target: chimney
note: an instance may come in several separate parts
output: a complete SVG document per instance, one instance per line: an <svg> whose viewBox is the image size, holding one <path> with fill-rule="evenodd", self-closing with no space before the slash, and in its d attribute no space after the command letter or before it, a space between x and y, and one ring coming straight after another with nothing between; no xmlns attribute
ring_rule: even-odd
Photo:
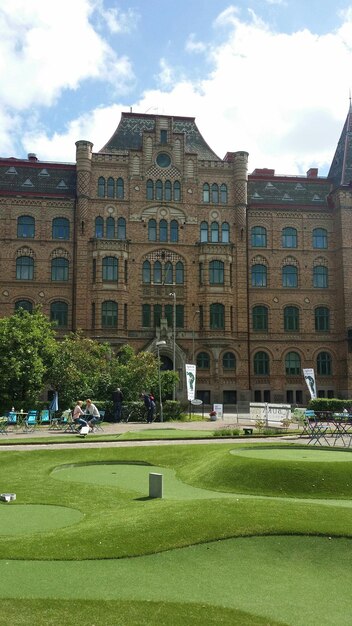
<svg viewBox="0 0 352 626"><path fill-rule="evenodd" d="M37 155L34 153L28 153L28 160L31 161L38 161Z"/></svg>
<svg viewBox="0 0 352 626"><path fill-rule="evenodd" d="M307 178L317 178L318 176L318 168L310 168L307 172Z"/></svg>

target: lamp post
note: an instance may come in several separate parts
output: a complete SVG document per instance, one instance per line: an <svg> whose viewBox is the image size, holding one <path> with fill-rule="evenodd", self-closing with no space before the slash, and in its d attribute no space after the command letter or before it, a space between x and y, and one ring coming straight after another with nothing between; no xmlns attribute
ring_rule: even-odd
<svg viewBox="0 0 352 626"><path fill-rule="evenodd" d="M164 346L166 345L166 341L162 340L156 343L158 360L158 373L159 393L160 417L160 421L163 422L163 406L162 402L161 381L161 374L160 351L160 347Z"/></svg>
<svg viewBox="0 0 352 626"><path fill-rule="evenodd" d="M196 315L200 314L200 310L196 310L194 313L193 317L192 326L192 363L196 362L195 361L195 321Z"/></svg>
<svg viewBox="0 0 352 626"><path fill-rule="evenodd" d="M169 293L169 297L173 297L174 302L173 303L173 368L174 374L176 371L176 291ZM174 380L173 389L173 400L177 399L176 398L176 384Z"/></svg>

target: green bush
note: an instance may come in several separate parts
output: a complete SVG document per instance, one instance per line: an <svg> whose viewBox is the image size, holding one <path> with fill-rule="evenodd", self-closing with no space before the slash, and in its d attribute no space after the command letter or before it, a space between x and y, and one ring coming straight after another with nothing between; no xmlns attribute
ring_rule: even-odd
<svg viewBox="0 0 352 626"><path fill-rule="evenodd" d="M182 407L180 401L166 400L164 404L163 405L163 415L164 421L179 420L181 419L182 411Z"/></svg>
<svg viewBox="0 0 352 626"><path fill-rule="evenodd" d="M217 430L213 431L213 436L216 437L228 437L239 436L240 434L240 429L236 428L222 428Z"/></svg>
<svg viewBox="0 0 352 626"><path fill-rule="evenodd" d="M310 400L309 405L308 404L309 409L316 411L324 411L343 412L344 408L349 409L352 405L352 400L345 399L329 398L317 398Z"/></svg>

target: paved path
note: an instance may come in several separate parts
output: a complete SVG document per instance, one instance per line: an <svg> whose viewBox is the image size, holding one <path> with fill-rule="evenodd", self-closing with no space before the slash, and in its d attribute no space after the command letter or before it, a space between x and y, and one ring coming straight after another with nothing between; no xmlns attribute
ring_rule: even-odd
<svg viewBox="0 0 352 626"><path fill-rule="evenodd" d="M51 431L47 428L38 428L35 432L26 434L22 432L15 433L10 432L0 440L0 450L35 450L52 448L59 449L71 449L84 447L95 448L120 447L137 447L159 445L177 445L192 444L196 445L218 443L224 444L234 442L244 444L261 441L276 442L284 440L291 443L298 441L297 437L289 434L279 438L275 437L268 437L261 439L248 437L239 439L231 439L222 437L205 439L154 439L138 441L134 440L111 440L107 441L92 440L88 437L84 438L77 437L77 442L55 442L56 437L64 435L63 431ZM147 424L143 423L122 423L118 424L104 423L104 435L119 435L126 432L134 432L157 429L186 431L191 430L208 431L212 432L229 426L242 429L246 424L231 423L220 420L213 422L209 420L204 420L197 422L172 422ZM43 443L25 443L26 437L45 438L50 437L51 441ZM18 439L18 443L6 445L6 438ZM299 443L305 443L304 439L300 439Z"/></svg>

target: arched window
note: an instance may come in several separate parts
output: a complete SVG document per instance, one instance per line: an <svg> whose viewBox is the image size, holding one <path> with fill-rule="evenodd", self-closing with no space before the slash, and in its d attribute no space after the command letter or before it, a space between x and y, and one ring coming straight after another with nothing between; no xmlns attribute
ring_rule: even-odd
<svg viewBox="0 0 352 626"><path fill-rule="evenodd" d="M184 266L182 262L180 261L179 260L176 264L176 284L183 284L184 282Z"/></svg>
<svg viewBox="0 0 352 626"><path fill-rule="evenodd" d="M208 353L204 352L200 352L197 356L197 367L200 369L209 369L210 367L210 358Z"/></svg>
<svg viewBox="0 0 352 626"><path fill-rule="evenodd" d="M26 256L22 256L17 258L16 263L16 280L33 280L34 276L34 261L32 257Z"/></svg>
<svg viewBox="0 0 352 626"><path fill-rule="evenodd" d="M312 240L313 248L316 249L324 249L328 248L328 234L326 229L320 228L315 228L313 231L312 236Z"/></svg>
<svg viewBox="0 0 352 626"><path fill-rule="evenodd" d="M297 230L291 227L287 227L282 230L282 247L287 248L296 248L297 246Z"/></svg>
<svg viewBox="0 0 352 626"><path fill-rule="evenodd" d="M296 376L301 374L301 360L300 355L296 352L289 352L285 357L285 369L286 375L290 376Z"/></svg>
<svg viewBox="0 0 352 626"><path fill-rule="evenodd" d="M144 260L142 271L142 280L144 284L150 284L151 282L151 266L149 261L147 259L145 262Z"/></svg>
<svg viewBox="0 0 352 626"><path fill-rule="evenodd" d="M61 239L68 240L70 233L70 226L68 218L54 218L52 222L52 239Z"/></svg>
<svg viewBox="0 0 352 626"><path fill-rule="evenodd" d="M216 243L219 242L219 224L216 222L212 222L211 225L211 241L212 243Z"/></svg>
<svg viewBox="0 0 352 626"><path fill-rule="evenodd" d="M213 183L211 187L211 202L214 204L218 204L219 202L219 189L217 184L215 183Z"/></svg>
<svg viewBox="0 0 352 626"><path fill-rule="evenodd" d="M180 182L176 180L173 185L173 197L174 201L178 202L181 201L181 186Z"/></svg>
<svg viewBox="0 0 352 626"><path fill-rule="evenodd" d="M220 187L220 200L221 204L227 204L228 200L227 188L226 184L222 184Z"/></svg>
<svg viewBox="0 0 352 626"><path fill-rule="evenodd" d="M163 200L163 184L161 180L157 180L156 183L156 200L160 200L159 201Z"/></svg>
<svg viewBox="0 0 352 626"><path fill-rule="evenodd" d="M151 325L151 305L149 304L143 304L142 307L142 326L145 327L150 327Z"/></svg>
<svg viewBox="0 0 352 626"><path fill-rule="evenodd" d="M22 309L30 313L32 313L33 309L33 303L28 300L17 300L15 304L15 311Z"/></svg>
<svg viewBox="0 0 352 626"><path fill-rule="evenodd" d="M173 284L173 266L171 262L167 262L165 265L164 272L165 270L165 276L164 280L165 284Z"/></svg>
<svg viewBox="0 0 352 626"><path fill-rule="evenodd" d="M98 197L105 197L105 178L103 177L99 177L98 182Z"/></svg>
<svg viewBox="0 0 352 626"><path fill-rule="evenodd" d="M313 269L313 287L316 288L327 288L328 286L328 268L324 266L315 266Z"/></svg>
<svg viewBox="0 0 352 626"><path fill-rule="evenodd" d="M118 320L118 306L116 302L112 301L103 301L102 306L101 314L102 326L104 328L116 328Z"/></svg>
<svg viewBox="0 0 352 626"><path fill-rule="evenodd" d="M69 263L67 259L59 257L57 257L51 260L51 281L68 281L69 275Z"/></svg>
<svg viewBox="0 0 352 626"><path fill-rule="evenodd" d="M224 353L222 361L223 365L223 369L230 370L235 370L236 366L236 360L235 355L231 352L227 352L225 353Z"/></svg>
<svg viewBox="0 0 352 626"><path fill-rule="evenodd" d="M323 306L321 307L317 307L315 310L315 330L318 331L325 331L325 332L330 330L330 312L328 308Z"/></svg>
<svg viewBox="0 0 352 626"><path fill-rule="evenodd" d="M18 217L17 223L17 238L34 238L35 234L35 220L33 217L26 215Z"/></svg>
<svg viewBox="0 0 352 626"><path fill-rule="evenodd" d="M332 373L332 363L330 354L326 352L320 352L317 357L317 374L320 375L324 376L326 375L330 376Z"/></svg>
<svg viewBox="0 0 352 626"><path fill-rule="evenodd" d="M103 238L104 234L104 221L102 217L98 216L95 220L95 237L98 238Z"/></svg>
<svg viewBox="0 0 352 626"><path fill-rule="evenodd" d="M178 240L178 224L177 220L171 220L170 225L170 241L173 242L177 242Z"/></svg>
<svg viewBox="0 0 352 626"><path fill-rule="evenodd" d="M103 258L102 265L102 280L105 282L118 281L118 259L115 257L108 256Z"/></svg>
<svg viewBox="0 0 352 626"><path fill-rule="evenodd" d="M67 327L68 323L68 307L67 303L60 301L56 301L51 304L50 311L50 321L55 322L58 327Z"/></svg>
<svg viewBox="0 0 352 626"><path fill-rule="evenodd" d="M284 330L287 332L295 332L299 331L299 311L298 307L294 306L286 306L284 310Z"/></svg>
<svg viewBox="0 0 352 626"><path fill-rule="evenodd" d="M203 203L209 203L210 201L210 188L208 183L204 183L203 188Z"/></svg>
<svg viewBox="0 0 352 626"><path fill-rule="evenodd" d="M222 242L225 243L229 243L229 234L230 230L229 229L229 225L227 222L223 222L222 225L221 229L222 231Z"/></svg>
<svg viewBox="0 0 352 626"><path fill-rule="evenodd" d="M115 239L115 219L111 216L107 218L106 223L106 235L107 239Z"/></svg>
<svg viewBox="0 0 352 626"><path fill-rule="evenodd" d="M171 201L172 197L172 188L171 181L166 179L164 188L165 192L165 201Z"/></svg>
<svg viewBox="0 0 352 626"><path fill-rule="evenodd" d="M212 284L219 284L223 285L224 283L224 263L218 260L214 260L209 263L209 283Z"/></svg>
<svg viewBox="0 0 352 626"><path fill-rule="evenodd" d="M251 229L251 243L252 247L267 247L267 233L266 228L260 226L256 226Z"/></svg>
<svg viewBox="0 0 352 626"><path fill-rule="evenodd" d="M166 220L165 219L161 219L159 225L159 238L160 242L167 242L168 240L168 224Z"/></svg>
<svg viewBox="0 0 352 626"><path fill-rule="evenodd" d="M282 269L282 286L284 287L293 288L297 288L298 286L298 270L296 266L290 265L285 265Z"/></svg>
<svg viewBox="0 0 352 626"><path fill-rule="evenodd" d="M153 273L153 283L156 284L161 284L162 282L162 266L160 262L158 261L157 260L154 264Z"/></svg>
<svg viewBox="0 0 352 626"><path fill-rule="evenodd" d="M269 358L267 353L263 351L260 351L254 354L254 374L258 376L267 375L269 375Z"/></svg>
<svg viewBox="0 0 352 626"><path fill-rule="evenodd" d="M152 180L150 179L148 179L146 185L146 192L147 200L153 200L154 198L154 184Z"/></svg>
<svg viewBox="0 0 352 626"><path fill-rule="evenodd" d="M124 182L123 178L119 177L116 182L116 194L118 199L124 199Z"/></svg>
<svg viewBox="0 0 352 626"><path fill-rule="evenodd" d="M126 238L126 222L125 218L121 217L119 219L118 217L117 228L117 238L120 240L125 240Z"/></svg>
<svg viewBox="0 0 352 626"><path fill-rule="evenodd" d="M208 242L208 226L207 222L203 221L200 225L200 241L203 242Z"/></svg>
<svg viewBox="0 0 352 626"><path fill-rule="evenodd" d="M110 198L114 198L115 194L115 182L113 178L111 177L109 177L107 181L107 197Z"/></svg>
<svg viewBox="0 0 352 626"><path fill-rule="evenodd" d="M157 233L156 220L154 219L150 219L148 223L148 240L151 241L156 241L157 239Z"/></svg>
<svg viewBox="0 0 352 626"><path fill-rule="evenodd" d="M252 321L253 331L260 331L264 332L268 330L268 308L262 305L258 305L252 308Z"/></svg>
<svg viewBox="0 0 352 626"><path fill-rule="evenodd" d="M267 285L267 268L265 265L261 264L256 264L252 266L251 273L251 281L252 287L266 287Z"/></svg>
<svg viewBox="0 0 352 626"><path fill-rule="evenodd" d="M225 327L225 308L223 304L218 303L210 304L210 328L216 330L223 330Z"/></svg>

